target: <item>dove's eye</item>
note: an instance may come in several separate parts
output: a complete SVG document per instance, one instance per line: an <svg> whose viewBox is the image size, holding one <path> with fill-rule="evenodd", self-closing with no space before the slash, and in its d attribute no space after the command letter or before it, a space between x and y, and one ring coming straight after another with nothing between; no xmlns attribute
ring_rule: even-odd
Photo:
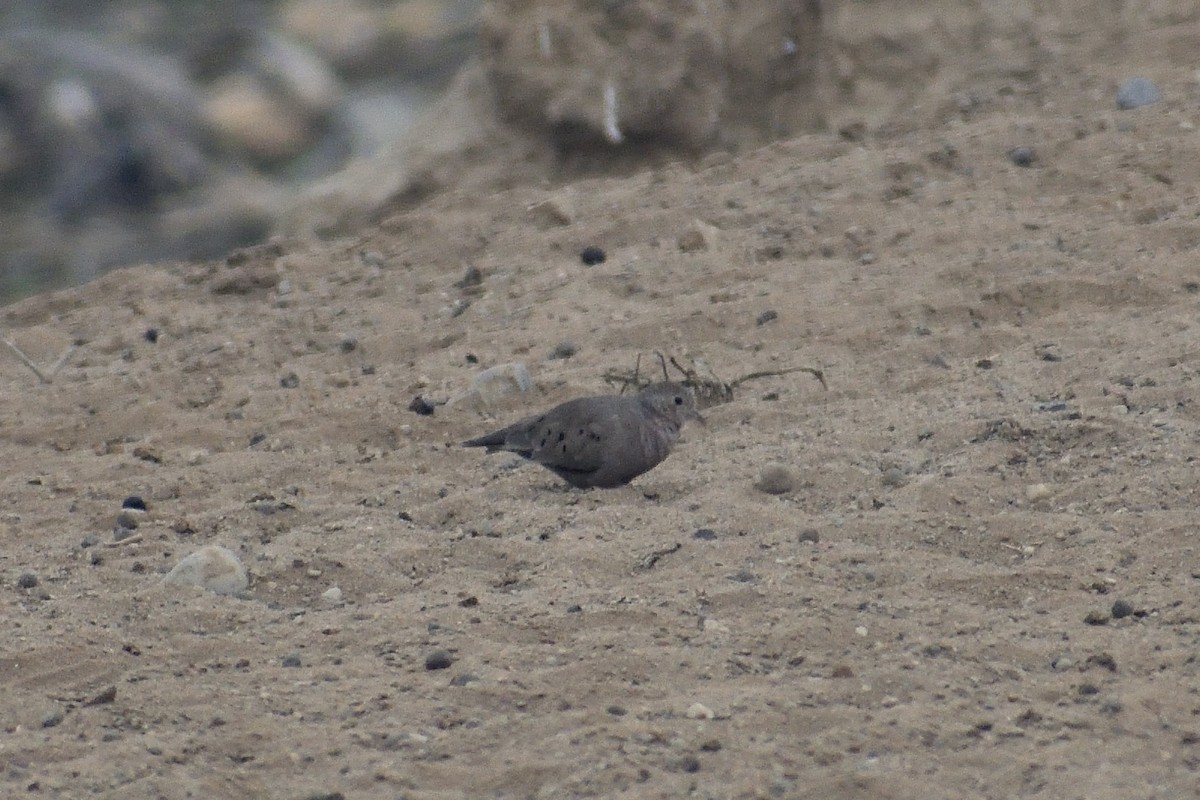
<svg viewBox="0 0 1200 800"><path fill-rule="evenodd" d="M684 400L682 396L676 395L674 398L674 403L678 406L683 404Z"/></svg>

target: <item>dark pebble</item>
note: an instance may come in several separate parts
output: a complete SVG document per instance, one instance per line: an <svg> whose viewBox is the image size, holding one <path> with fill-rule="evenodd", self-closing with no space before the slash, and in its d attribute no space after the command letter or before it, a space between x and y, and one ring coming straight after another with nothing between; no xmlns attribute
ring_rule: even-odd
<svg viewBox="0 0 1200 800"><path fill-rule="evenodd" d="M298 387L300 382L299 376L294 372L290 372L280 379L280 386L286 389L290 389Z"/></svg>
<svg viewBox="0 0 1200 800"><path fill-rule="evenodd" d="M1129 616L1134 613L1134 606L1126 600L1120 599L1113 603L1111 610L1111 615L1113 619L1121 619Z"/></svg>
<svg viewBox="0 0 1200 800"><path fill-rule="evenodd" d="M699 771L701 766L698 758L692 755L682 757L678 765L680 770L687 773L694 773Z"/></svg>
<svg viewBox="0 0 1200 800"><path fill-rule="evenodd" d="M470 266L466 268L461 279L454 284L457 288L465 289L481 285L483 281L483 275L480 269L474 266Z"/></svg>
<svg viewBox="0 0 1200 800"><path fill-rule="evenodd" d="M61 708L55 707L46 712L41 719L41 727L46 728L50 728L55 727L63 721L65 714Z"/></svg>
<svg viewBox="0 0 1200 800"><path fill-rule="evenodd" d="M146 341L153 344L157 342L159 337L159 331L155 328L152 327L145 330L143 336Z"/></svg>
<svg viewBox="0 0 1200 800"><path fill-rule="evenodd" d="M693 538L705 541L711 541L717 539L717 534L713 529L705 528L700 528L693 532Z"/></svg>
<svg viewBox="0 0 1200 800"><path fill-rule="evenodd" d="M31 572L25 572L18 577L16 583L17 587L23 589L28 589L36 587L39 582L37 575Z"/></svg>
<svg viewBox="0 0 1200 800"><path fill-rule="evenodd" d="M292 652L284 655L281 659L281 664L283 667L292 668L300 667L302 665L302 661L298 652Z"/></svg>
<svg viewBox="0 0 1200 800"><path fill-rule="evenodd" d="M627 713L626 709L618 705L609 705L606 710L610 715L617 716L623 716Z"/></svg>
<svg viewBox="0 0 1200 800"><path fill-rule="evenodd" d="M1097 686L1089 683L1079 685L1078 692L1081 696L1088 696L1098 694L1100 690Z"/></svg>
<svg viewBox="0 0 1200 800"><path fill-rule="evenodd" d="M255 432L251 437L248 445L252 447L262 442L266 439L266 434L261 432Z"/></svg>
<svg viewBox="0 0 1200 800"><path fill-rule="evenodd" d="M144 500L144 499L139 496L129 496L122 501L121 508L124 509L131 509L143 511L147 511L147 505Z"/></svg>
<svg viewBox="0 0 1200 800"><path fill-rule="evenodd" d="M1086 624L1098 626L1107 624L1109 620L1109 616L1100 611L1089 611L1083 620Z"/></svg>
<svg viewBox="0 0 1200 800"><path fill-rule="evenodd" d="M1090 655L1085 663L1089 666L1097 666L1105 669L1111 672L1117 672L1117 664L1114 657L1108 653L1104 652Z"/></svg>
<svg viewBox="0 0 1200 800"><path fill-rule="evenodd" d="M446 669L452 665L453 660L450 654L444 650L435 650L426 656L424 665L426 670L431 671Z"/></svg>
<svg viewBox="0 0 1200 800"><path fill-rule="evenodd" d="M114 685L110 685L99 692L83 703L86 706L92 706L108 704L115 701L117 693L117 687Z"/></svg>
<svg viewBox="0 0 1200 800"><path fill-rule="evenodd" d="M1118 90L1116 97L1116 102L1119 109L1124 110L1129 110L1157 102L1161 99L1160 91L1152 80L1142 77L1134 77L1127 80Z"/></svg>
<svg viewBox="0 0 1200 800"><path fill-rule="evenodd" d="M100 542L100 538L95 534L87 534L81 541L79 545L81 549L86 549L98 545Z"/></svg>
<svg viewBox="0 0 1200 800"><path fill-rule="evenodd" d="M423 396L418 395L413 398L408 407L408 410L412 411L421 416L430 416L434 414L435 406L428 401Z"/></svg>
<svg viewBox="0 0 1200 800"><path fill-rule="evenodd" d="M333 791L327 792L319 791L305 795L304 800L345 800L345 797L343 793L338 791Z"/></svg>
<svg viewBox="0 0 1200 800"><path fill-rule="evenodd" d="M1037 159L1035 152L1032 148L1025 146L1018 146L1008 151L1007 155L1011 163L1020 167L1030 167Z"/></svg>
<svg viewBox="0 0 1200 800"><path fill-rule="evenodd" d="M593 266L604 262L607 257L605 251L598 247L594 246L586 246L580 253L580 258L583 264L587 266Z"/></svg>
<svg viewBox="0 0 1200 800"><path fill-rule="evenodd" d="M758 315L756 319L756 325L761 326L777 319L778 315L776 311L772 310L766 310Z"/></svg>
<svg viewBox="0 0 1200 800"><path fill-rule="evenodd" d="M810 543L814 544L819 543L820 539L819 532L814 529L808 529L801 532L798 537L798 541L802 543Z"/></svg>
<svg viewBox="0 0 1200 800"><path fill-rule="evenodd" d="M470 365L474 365L479 363L479 359L475 354L471 353L467 353L464 359L466 363Z"/></svg>
<svg viewBox="0 0 1200 800"><path fill-rule="evenodd" d="M578 604L570 604L566 609L566 613L581 613L583 610L582 606Z"/></svg>
<svg viewBox="0 0 1200 800"><path fill-rule="evenodd" d="M564 340L556 345L550 355L550 359L568 359L574 356L577 352L577 347L571 340Z"/></svg>
<svg viewBox="0 0 1200 800"><path fill-rule="evenodd" d="M342 353L350 353L357 349L358 341L356 337L350 336L343 339L339 342L339 348Z"/></svg>
<svg viewBox="0 0 1200 800"><path fill-rule="evenodd" d="M471 608L479 605L479 599L475 596L469 596L459 601L459 606L465 608Z"/></svg>
<svg viewBox="0 0 1200 800"><path fill-rule="evenodd" d="M717 752L722 749L722 745L720 741L715 739L710 739L701 744L700 749L705 752Z"/></svg>

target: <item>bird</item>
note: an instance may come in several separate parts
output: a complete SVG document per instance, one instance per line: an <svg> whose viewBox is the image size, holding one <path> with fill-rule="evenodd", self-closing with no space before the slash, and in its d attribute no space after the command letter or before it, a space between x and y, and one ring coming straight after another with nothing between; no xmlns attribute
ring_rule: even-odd
<svg viewBox="0 0 1200 800"><path fill-rule="evenodd" d="M693 390L681 383L664 381L650 384L633 395L602 395L581 397L563 403L543 413L527 417L491 433L462 442L463 447L485 447L487 453L509 451L546 468L575 488L618 488L657 466L669 455L685 421L705 422L697 410Z"/></svg>

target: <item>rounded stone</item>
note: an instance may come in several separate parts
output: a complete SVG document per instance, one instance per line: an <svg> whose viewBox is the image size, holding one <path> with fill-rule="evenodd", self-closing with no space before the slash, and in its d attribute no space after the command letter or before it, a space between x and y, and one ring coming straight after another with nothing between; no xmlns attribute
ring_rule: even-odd
<svg viewBox="0 0 1200 800"><path fill-rule="evenodd" d="M783 464L775 463L766 465L762 470L758 480L753 486L760 492L775 495L782 495L793 491L795 487L795 478L790 468Z"/></svg>
<svg viewBox="0 0 1200 800"><path fill-rule="evenodd" d="M221 595L236 595L245 591L249 585L249 577L246 569L237 556L229 549L214 545L208 545L183 558L162 580L163 584L177 586L196 586Z"/></svg>
<svg viewBox="0 0 1200 800"><path fill-rule="evenodd" d="M425 669L429 671L435 671L449 668L453 662L452 656L446 650L435 650L428 654L425 659Z"/></svg>

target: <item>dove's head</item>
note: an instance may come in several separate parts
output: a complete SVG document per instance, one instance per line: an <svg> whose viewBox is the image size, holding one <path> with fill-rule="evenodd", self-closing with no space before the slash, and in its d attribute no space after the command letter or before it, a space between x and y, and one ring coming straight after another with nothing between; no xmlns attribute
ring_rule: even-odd
<svg viewBox="0 0 1200 800"><path fill-rule="evenodd" d="M651 384L639 392L638 399L650 407L654 412L681 427L684 422L690 420L705 424L705 419L697 412L695 396L691 388L683 384L675 382L660 382Z"/></svg>

